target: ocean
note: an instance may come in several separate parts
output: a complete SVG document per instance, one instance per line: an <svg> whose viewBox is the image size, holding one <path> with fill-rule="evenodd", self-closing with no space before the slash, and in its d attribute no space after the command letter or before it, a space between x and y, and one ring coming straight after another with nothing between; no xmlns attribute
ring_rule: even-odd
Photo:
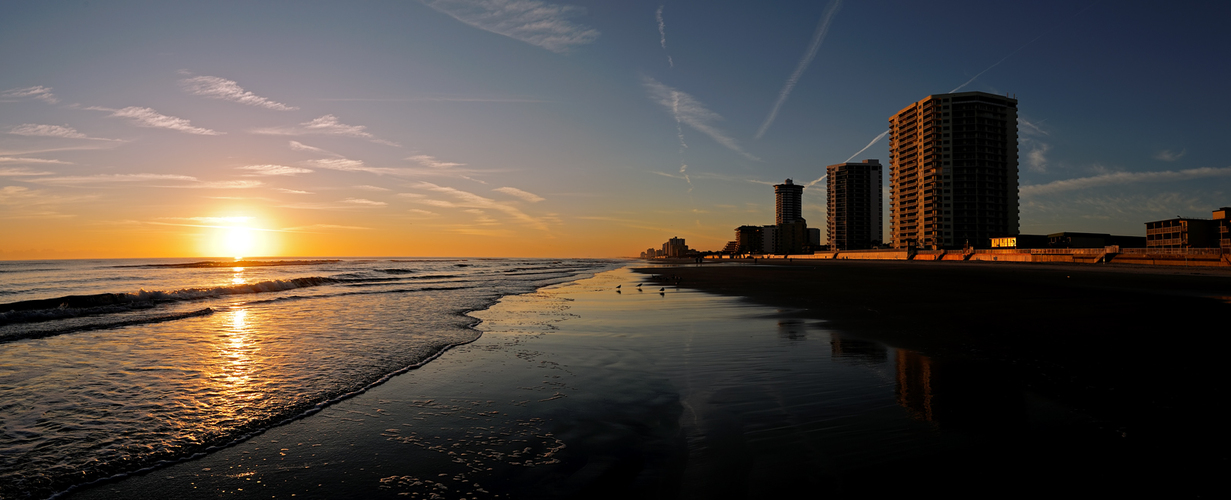
<svg viewBox="0 0 1231 500"><path fill-rule="evenodd" d="M448 348L476 340L478 320L466 314L489 307L500 298L582 278L624 265L620 261L594 260L382 258L236 262L205 262L183 259L35 261L0 261L0 498L45 498L81 485L187 459L232 444L284 422L308 415L430 360Z"/></svg>

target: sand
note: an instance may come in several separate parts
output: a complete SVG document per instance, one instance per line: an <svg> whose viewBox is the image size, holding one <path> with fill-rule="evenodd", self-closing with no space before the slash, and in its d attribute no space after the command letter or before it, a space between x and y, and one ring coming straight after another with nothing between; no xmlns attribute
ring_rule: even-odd
<svg viewBox="0 0 1231 500"><path fill-rule="evenodd" d="M1141 493L1183 497L1219 491L1229 443L1213 410L1225 396L1222 330L1227 311L1227 276L1092 270L1065 266L1046 267L844 262L805 266L715 266L621 270L504 301L481 312L483 337L352 399L208 456L75 492L70 498L433 498L696 498L865 497L935 492L951 497ZM679 276L679 288L669 284L651 274Z"/></svg>

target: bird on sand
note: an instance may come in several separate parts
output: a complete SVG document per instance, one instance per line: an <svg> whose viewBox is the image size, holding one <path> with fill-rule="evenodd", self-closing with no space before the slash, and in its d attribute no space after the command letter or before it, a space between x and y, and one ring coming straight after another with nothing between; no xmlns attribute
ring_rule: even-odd
<svg viewBox="0 0 1231 500"><path fill-rule="evenodd" d="M665 287L661 288L660 289L660 290L658 291L663 292L665 291Z"/></svg>
<svg viewBox="0 0 1231 500"><path fill-rule="evenodd" d="M621 285L617 285L616 289L619 289L623 286Z"/></svg>

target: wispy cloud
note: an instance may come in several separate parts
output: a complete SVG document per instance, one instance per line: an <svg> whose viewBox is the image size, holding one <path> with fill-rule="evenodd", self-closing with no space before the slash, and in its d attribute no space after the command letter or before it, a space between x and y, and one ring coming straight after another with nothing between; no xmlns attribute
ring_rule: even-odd
<svg viewBox="0 0 1231 500"><path fill-rule="evenodd" d="M1153 158L1159 160L1169 162L1173 162L1178 160L1186 154L1186 150L1182 150L1178 152L1175 152L1171 150L1161 150L1154 155Z"/></svg>
<svg viewBox="0 0 1231 500"><path fill-rule="evenodd" d="M1231 176L1231 167L1214 168L1206 167L1175 171L1135 172L1116 172L1087 177L1054 181L1046 184L1023 186L1019 189L1022 197L1048 195L1061 192L1085 189L1110 185L1117 185L1144 182L1161 182L1213 177Z"/></svg>
<svg viewBox="0 0 1231 500"><path fill-rule="evenodd" d="M282 229L282 231L291 232L302 232L312 230L326 230L330 229L353 230L370 230L371 228L359 226L352 226L328 224L312 224L314 225L292 227Z"/></svg>
<svg viewBox="0 0 1231 500"><path fill-rule="evenodd" d="M18 177L35 176L54 175L54 172L40 171L31 171L24 168L0 168L0 177Z"/></svg>
<svg viewBox="0 0 1231 500"><path fill-rule="evenodd" d="M363 161L343 158L329 158L325 159L308 160L304 162L314 167L332 170L354 172L366 172L380 175L393 174L399 174L404 172L397 169L388 168L370 167L366 166Z"/></svg>
<svg viewBox="0 0 1231 500"><path fill-rule="evenodd" d="M107 139L90 137L78 131L71 127L54 125L30 124L25 124L9 129L9 134L32 137L46 137L111 141L113 139Z"/></svg>
<svg viewBox="0 0 1231 500"><path fill-rule="evenodd" d="M34 158L16 157L0 157L0 163L21 164L71 164L73 163L59 160Z"/></svg>
<svg viewBox="0 0 1231 500"><path fill-rule="evenodd" d="M434 157L427 155L417 155L406 158L406 160L415 162L423 166L433 168L448 168L461 166L465 166L467 164L461 163L441 161Z"/></svg>
<svg viewBox="0 0 1231 500"><path fill-rule="evenodd" d="M1018 116L1017 121L1019 131L1018 142L1021 150L1025 152L1027 169L1034 172L1046 172L1048 165L1047 153L1051 150L1051 145L1042 139L1050 134L1040 126Z"/></svg>
<svg viewBox="0 0 1231 500"><path fill-rule="evenodd" d="M511 187L501 187L492 190L522 199L529 202L534 203L540 202L546 200L543 197L523 190Z"/></svg>
<svg viewBox="0 0 1231 500"><path fill-rule="evenodd" d="M376 201L366 199L358 198L348 198L341 201L345 203L356 205L375 207L388 205L386 202Z"/></svg>
<svg viewBox="0 0 1231 500"><path fill-rule="evenodd" d="M664 5L660 5L656 11L655 15L660 36L660 44L665 51L666 48L665 25L663 15ZM669 53L667 56L669 67L673 67L673 61Z"/></svg>
<svg viewBox="0 0 1231 500"><path fill-rule="evenodd" d="M744 151L736 141L715 127L712 123L723 120L721 116L710 110L690 95L663 84L646 75L643 79L644 85L649 92L651 99L661 105L671 113L677 121L686 124L700 132L705 134L720 144L738 153L751 160L760 161L760 159Z"/></svg>
<svg viewBox="0 0 1231 500"><path fill-rule="evenodd" d="M399 147L396 143L377 138L372 134L366 131L367 126L342 124L336 116L329 114L301 124L298 126L272 127L250 130L253 134L290 136L301 135L329 135L367 139L373 142ZM293 142L292 147L304 145Z"/></svg>
<svg viewBox="0 0 1231 500"><path fill-rule="evenodd" d="M313 170L303 168L280 165L250 165L246 166L236 167L237 169L252 172L246 175L253 176L288 176L300 174L312 173Z"/></svg>
<svg viewBox="0 0 1231 500"><path fill-rule="evenodd" d="M755 135L755 139L760 139L768 129L775 119L780 109L804 72L815 57L828 32L831 21L841 6L841 0L832 0L819 21L812 41L804 55L799 61L795 70L785 83L778 97L769 114Z"/></svg>
<svg viewBox="0 0 1231 500"><path fill-rule="evenodd" d="M335 153L316 147L306 145L297 141L291 140L289 144L290 149L297 151L302 151L325 154L336 156L340 156Z"/></svg>
<svg viewBox="0 0 1231 500"><path fill-rule="evenodd" d="M257 95L243 89L234 81L212 76L198 76L181 80L180 84L185 91L191 94L210 98L223 100L280 111L295 110L299 108L279 103Z"/></svg>
<svg viewBox="0 0 1231 500"><path fill-rule="evenodd" d="M112 117L127 118L131 119L137 126L153 128L163 128L188 133L202 135L222 135L223 133L208 129L192 126L189 120L161 114L151 108L143 107L128 107L120 109L116 109L101 107L90 107L85 109L110 112Z"/></svg>
<svg viewBox="0 0 1231 500"><path fill-rule="evenodd" d="M473 27L495 33L559 53L566 53L579 46L591 43L599 37L597 30L572 22L568 18L584 14L584 8L550 4L535 0L423 0L424 4Z"/></svg>
<svg viewBox="0 0 1231 500"><path fill-rule="evenodd" d="M554 222L554 218L548 217L534 217L527 214L517 207L506 203L502 203L495 200L457 189L425 182L421 182L413 187L446 195L454 199L452 201L444 200L419 200L420 203L448 208L464 208L490 210L495 210L501 212L517 221L521 222L543 231L549 231L548 222ZM432 203L437 201L443 203Z"/></svg>
<svg viewBox="0 0 1231 500"><path fill-rule="evenodd" d="M284 188L275 188L275 190L281 192L291 194L315 194L315 193L307 191L290 189Z"/></svg>
<svg viewBox="0 0 1231 500"><path fill-rule="evenodd" d="M42 184L76 186L136 183L144 183L163 188L196 188L219 189L241 189L254 188L263 185L261 181L249 180L219 181L202 181L195 177L191 176L168 174L140 173L136 174L103 174L83 176L40 177L29 181ZM165 184L172 181L174 184Z"/></svg>
<svg viewBox="0 0 1231 500"><path fill-rule="evenodd" d="M49 104L57 104L59 101L52 92L52 88L41 86L33 86L29 87L12 89L0 92L0 102L12 102L32 99L44 101Z"/></svg>
<svg viewBox="0 0 1231 500"><path fill-rule="evenodd" d="M886 130L877 136L872 140L863 148L849 157L845 162L849 162L870 148L875 144L881 140L890 133L890 130Z"/></svg>

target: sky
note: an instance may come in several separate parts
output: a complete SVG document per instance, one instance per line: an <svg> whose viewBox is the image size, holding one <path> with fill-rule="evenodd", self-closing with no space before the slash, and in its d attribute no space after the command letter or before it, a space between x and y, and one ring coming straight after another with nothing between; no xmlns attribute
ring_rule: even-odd
<svg viewBox="0 0 1231 500"><path fill-rule="evenodd" d="M888 165L888 117L927 95L961 90L1015 96L1019 102L1020 228L1027 235L1069 231L1144 235L1144 222L1179 216L1209 218L1211 210L1231 204L1231 157L1223 154L1230 116L1231 4L1223 2L1041 1L653 1L426 0L347 2L6 1L0 8L0 259L168 257L345 256L629 257L676 236L699 250L720 250L738 226L774 223L773 185L788 178L805 185L803 213L810 227L825 228L825 165L874 158Z"/></svg>

